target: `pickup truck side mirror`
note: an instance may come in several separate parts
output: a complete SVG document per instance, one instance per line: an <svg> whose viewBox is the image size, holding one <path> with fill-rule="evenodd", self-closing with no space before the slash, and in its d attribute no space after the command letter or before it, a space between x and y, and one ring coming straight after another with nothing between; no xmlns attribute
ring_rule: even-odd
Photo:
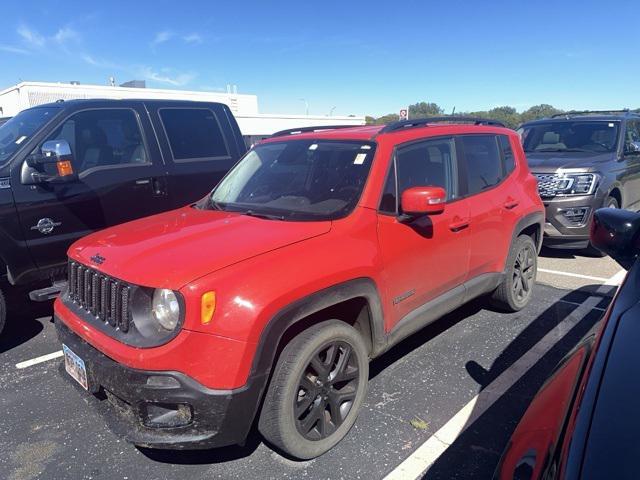
<svg viewBox="0 0 640 480"><path fill-rule="evenodd" d="M29 155L26 160L26 164L30 169L30 175L32 182L27 183L61 183L78 180L73 168L73 157L69 143L65 140L52 140L45 142L42 146L40 154ZM40 170L47 165L55 165L57 174L42 173Z"/></svg>
<svg viewBox="0 0 640 480"><path fill-rule="evenodd" d="M410 221L416 218L427 215L435 215L444 212L446 203L446 192L443 188L435 186L420 186L406 189L401 196L401 206L402 210L401 221Z"/></svg>
<svg viewBox="0 0 640 480"><path fill-rule="evenodd" d="M595 212L591 228L590 237L592 245L613 258L624 268L628 270L634 263L640 252L640 214L631 211L609 208L602 208Z"/></svg>
<svg viewBox="0 0 640 480"><path fill-rule="evenodd" d="M640 155L640 142L634 141L630 141L632 142L628 142L625 146L625 154L632 155Z"/></svg>

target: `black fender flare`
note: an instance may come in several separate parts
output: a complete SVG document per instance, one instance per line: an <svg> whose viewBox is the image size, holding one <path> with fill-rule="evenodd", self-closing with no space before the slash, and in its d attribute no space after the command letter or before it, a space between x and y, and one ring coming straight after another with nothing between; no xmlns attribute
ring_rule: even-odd
<svg viewBox="0 0 640 480"><path fill-rule="evenodd" d="M316 312L348 300L361 297L365 298L369 309L372 349L371 355L375 356L376 352L382 351L386 342L382 306L378 289L374 281L370 278L362 277L331 286L304 297L288 305L280 310L270 320L263 330L254 355L250 377L268 377L274 363L278 347L284 334L291 326Z"/></svg>
<svg viewBox="0 0 640 480"><path fill-rule="evenodd" d="M545 212L538 211L526 215L518 221L513 230L510 248L515 242L517 238L523 230L534 225L539 225L539 233L536 247L539 254L542 244L544 232Z"/></svg>

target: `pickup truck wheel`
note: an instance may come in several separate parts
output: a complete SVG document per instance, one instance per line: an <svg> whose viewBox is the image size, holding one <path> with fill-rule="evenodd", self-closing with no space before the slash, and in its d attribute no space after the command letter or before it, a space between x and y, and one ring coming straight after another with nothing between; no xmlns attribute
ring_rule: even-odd
<svg viewBox="0 0 640 480"><path fill-rule="evenodd" d="M534 243L531 237L526 235L521 235L516 240L512 247L508 257L505 272L505 277L503 281L493 293L491 298L494 306L504 311L511 312L519 311L527 305L531 299L535 282L537 270L537 251Z"/></svg>
<svg viewBox="0 0 640 480"><path fill-rule="evenodd" d="M298 335L284 349L279 359L266 395L258 426L265 439L289 455L299 459L311 459L323 454L344 438L353 425L366 394L368 378L368 356L366 346L360 334L351 326L338 320L329 320L313 326Z"/></svg>
<svg viewBox="0 0 640 480"><path fill-rule="evenodd" d="M6 320L6 302L2 291L0 289L0 334L1 334L5 326Z"/></svg>

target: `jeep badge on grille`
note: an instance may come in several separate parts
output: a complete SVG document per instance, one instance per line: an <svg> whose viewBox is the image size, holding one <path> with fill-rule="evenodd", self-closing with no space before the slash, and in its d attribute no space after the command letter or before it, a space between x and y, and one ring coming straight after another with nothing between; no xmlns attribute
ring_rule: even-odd
<svg viewBox="0 0 640 480"><path fill-rule="evenodd" d="M106 259L103 257L98 253L89 258L94 263L98 265L102 265Z"/></svg>

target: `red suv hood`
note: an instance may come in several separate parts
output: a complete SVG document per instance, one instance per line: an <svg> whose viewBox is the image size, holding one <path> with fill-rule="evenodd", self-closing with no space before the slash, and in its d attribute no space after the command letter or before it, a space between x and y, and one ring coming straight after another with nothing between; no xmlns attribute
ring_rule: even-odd
<svg viewBox="0 0 640 480"><path fill-rule="evenodd" d="M332 222L292 222L262 219L234 213L196 209L187 207L181 209L137 220L94 233L74 243L69 250L70 257L113 277L135 284L153 287L178 289L191 281L230 265L273 250L329 232Z"/></svg>

